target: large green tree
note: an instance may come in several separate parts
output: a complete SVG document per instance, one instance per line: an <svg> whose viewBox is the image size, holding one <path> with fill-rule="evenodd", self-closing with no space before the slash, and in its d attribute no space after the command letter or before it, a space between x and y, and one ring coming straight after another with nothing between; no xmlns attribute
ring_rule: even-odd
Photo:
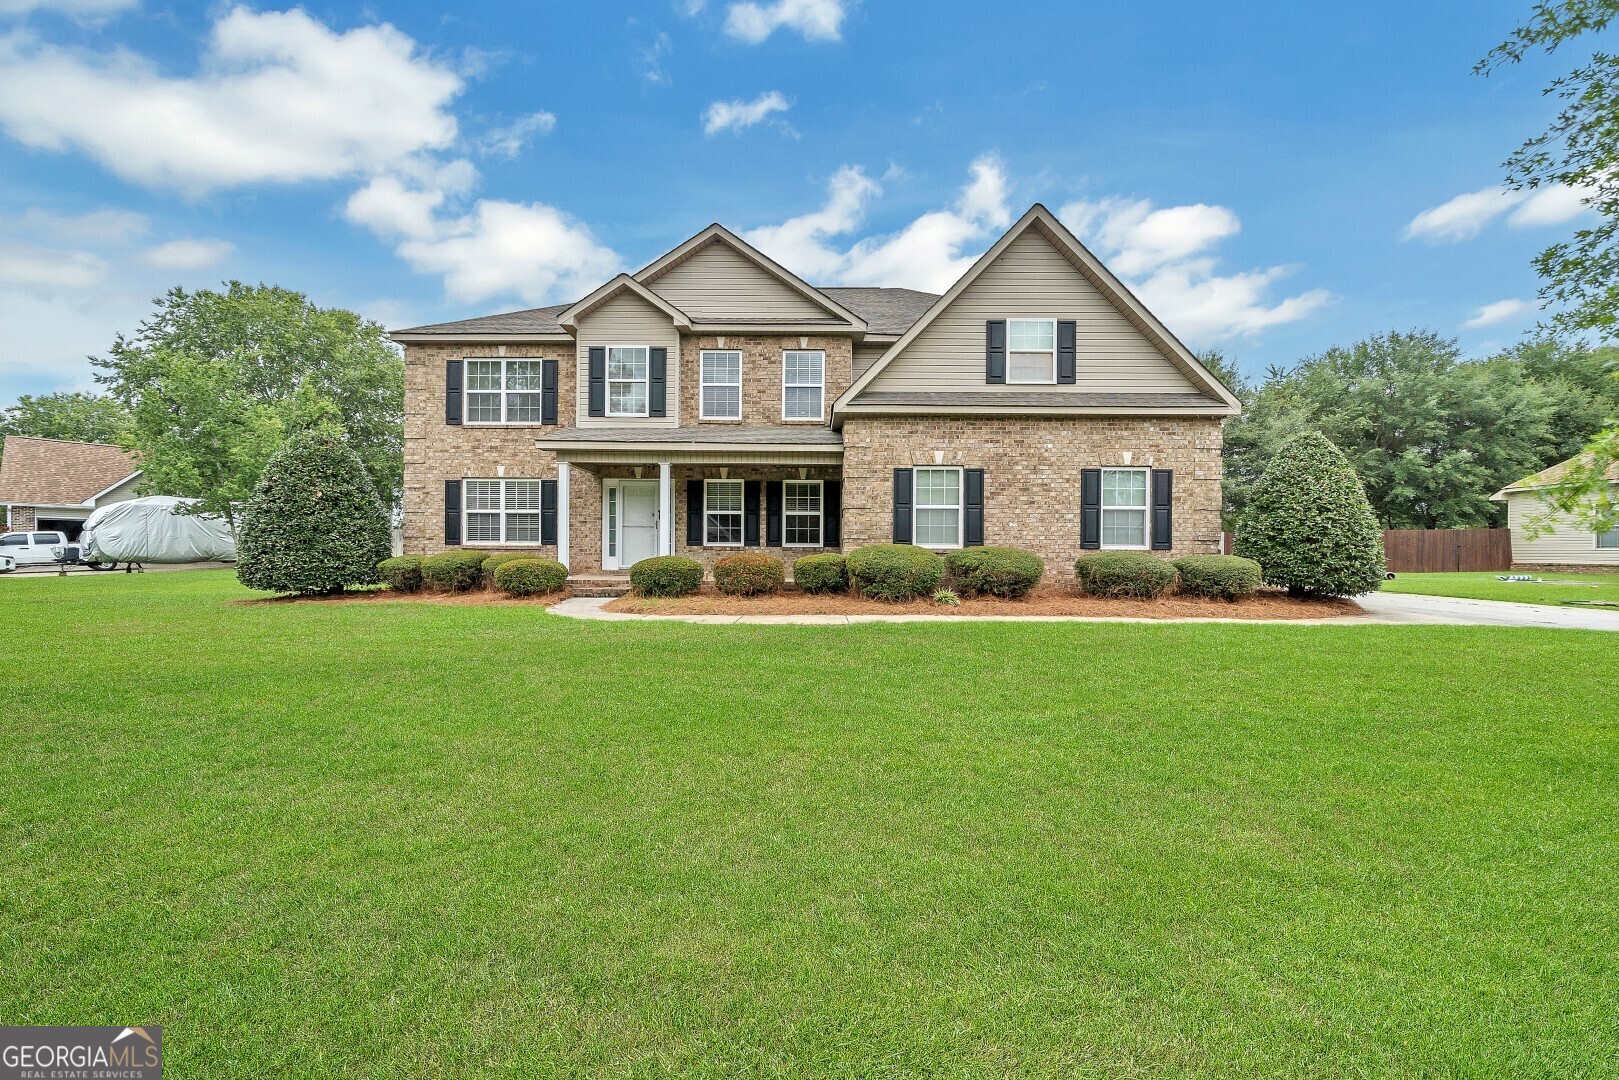
<svg viewBox="0 0 1619 1080"><path fill-rule="evenodd" d="M78 392L60 392L44 395L20 395L16 403L0 412L0 436L17 435L98 443L118 443L126 436L130 420L127 408L117 400L107 396Z"/></svg>
<svg viewBox="0 0 1619 1080"><path fill-rule="evenodd" d="M131 413L129 442L142 456L145 489L199 499L198 510L223 514L234 523L238 507L254 491L270 457L290 434L340 419L348 445L360 459L376 490L389 505L397 504L402 486L403 362L381 326L346 310L317 308L301 294L277 287L230 282L222 291L174 289L154 303L157 310L130 338L120 334L106 357L91 361L102 371L96 377Z"/></svg>

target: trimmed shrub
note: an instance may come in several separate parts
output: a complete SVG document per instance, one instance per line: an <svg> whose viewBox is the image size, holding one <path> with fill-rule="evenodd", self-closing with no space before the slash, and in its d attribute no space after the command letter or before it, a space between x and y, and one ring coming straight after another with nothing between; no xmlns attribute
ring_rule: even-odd
<svg viewBox="0 0 1619 1080"><path fill-rule="evenodd" d="M522 597L560 592L567 585L568 569L555 560L533 557L516 557L499 562L493 572L492 579L496 588L510 595Z"/></svg>
<svg viewBox="0 0 1619 1080"><path fill-rule="evenodd" d="M1190 555L1173 563L1180 575L1180 592L1191 595L1215 599L1234 600L1254 595L1262 581L1262 570L1257 562L1241 556L1211 555Z"/></svg>
<svg viewBox="0 0 1619 1080"><path fill-rule="evenodd" d="M493 583L496 570L502 565L511 561L539 558L535 555L520 553L497 553L486 556L481 565L482 574L486 583Z"/></svg>
<svg viewBox="0 0 1619 1080"><path fill-rule="evenodd" d="M482 551L454 549L423 558L421 565L422 579L426 584L451 591L464 591L482 586L484 582L483 563L488 556Z"/></svg>
<svg viewBox="0 0 1619 1080"><path fill-rule="evenodd" d="M835 593L844 591L849 587L844 556L836 553L823 553L800 557L792 563L793 581L807 593Z"/></svg>
<svg viewBox="0 0 1619 1080"><path fill-rule="evenodd" d="M360 460L339 429L328 425L291 436L270 458L256 488L245 504L238 532L237 578L248 588L278 593L333 594L349 586L378 583L378 564L391 555L391 532L387 512Z"/></svg>
<svg viewBox="0 0 1619 1080"><path fill-rule="evenodd" d="M944 572L944 562L937 554L912 545L892 544L888 545L871 545L855 549L846 556L845 563L850 581L858 591L869 598L892 601L905 601L929 595L938 587Z"/></svg>
<svg viewBox="0 0 1619 1080"><path fill-rule="evenodd" d="M1258 561L1266 583L1286 587L1292 594L1312 596L1354 596L1378 590L1386 570L1382 534L1360 480L1343 454L1321 433L1311 431L1298 436L1279 449L1255 485L1237 525L1235 554Z"/></svg>
<svg viewBox="0 0 1619 1080"><path fill-rule="evenodd" d="M704 572L702 564L690 558L679 556L658 556L641 560L630 568L630 579L632 587L638 595L648 597L676 597L694 594L701 586Z"/></svg>
<svg viewBox="0 0 1619 1080"><path fill-rule="evenodd" d="M378 578L392 590L404 593L415 593L421 590L423 582L421 566L424 558L418 555L411 555L385 559L377 565Z"/></svg>
<svg viewBox="0 0 1619 1080"><path fill-rule="evenodd" d="M744 552L725 557L717 561L712 570L716 587L722 594L738 596L756 596L774 594L782 589L785 578L785 566L781 559L759 553Z"/></svg>
<svg viewBox="0 0 1619 1080"><path fill-rule="evenodd" d="M946 569L957 590L965 595L988 595L1001 598L1020 598L1032 591L1042 579L1045 567L1042 559L1030 552L1010 547L978 546L949 552L944 558Z"/></svg>
<svg viewBox="0 0 1619 1080"><path fill-rule="evenodd" d="M1169 593L1176 583L1177 571L1172 563L1143 552L1131 551L1099 551L1083 555L1076 560L1075 571L1080 587L1086 594L1109 598L1131 597L1138 598L1155 598Z"/></svg>

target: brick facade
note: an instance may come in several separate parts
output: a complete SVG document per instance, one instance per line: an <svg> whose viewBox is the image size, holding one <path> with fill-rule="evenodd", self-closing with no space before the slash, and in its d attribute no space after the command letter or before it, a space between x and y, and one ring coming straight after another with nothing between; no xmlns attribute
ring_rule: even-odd
<svg viewBox="0 0 1619 1080"><path fill-rule="evenodd" d="M36 509L30 506L11 505L9 512L10 523L8 527L10 531L17 531L33 529L37 523Z"/></svg>
<svg viewBox="0 0 1619 1080"><path fill-rule="evenodd" d="M680 364L680 425L685 426L779 426L789 423L783 419L783 351L803 349L818 350L825 352L823 413L852 383L852 341L850 337L785 335L775 336L687 336L682 337ZM740 420L700 420L700 352L721 348L743 352L741 385L742 415Z"/></svg>

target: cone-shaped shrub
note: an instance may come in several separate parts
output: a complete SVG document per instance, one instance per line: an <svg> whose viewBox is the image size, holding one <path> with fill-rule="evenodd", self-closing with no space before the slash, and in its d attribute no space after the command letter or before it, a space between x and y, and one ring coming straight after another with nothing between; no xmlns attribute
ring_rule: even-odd
<svg viewBox="0 0 1619 1080"><path fill-rule="evenodd" d="M1354 596L1378 590L1385 568L1382 533L1367 500L1362 483L1342 453L1320 432L1305 432L1280 448L1254 487L1237 529L1234 554L1258 561L1267 584L1285 587L1297 595Z"/></svg>
<svg viewBox="0 0 1619 1080"><path fill-rule="evenodd" d="M270 458L258 485L244 508L238 538L237 577L248 588L279 593L322 594L338 592L349 586L378 582L377 564L390 555L391 540L388 516L358 456L337 430L326 428L295 434Z"/></svg>

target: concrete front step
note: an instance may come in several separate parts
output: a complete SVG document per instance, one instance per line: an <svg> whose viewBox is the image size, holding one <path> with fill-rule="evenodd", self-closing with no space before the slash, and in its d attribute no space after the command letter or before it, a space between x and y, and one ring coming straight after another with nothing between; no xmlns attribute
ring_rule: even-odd
<svg viewBox="0 0 1619 1080"><path fill-rule="evenodd" d="M627 576L606 575L579 575L569 577L569 590L574 597L608 598L626 595L630 590L630 583Z"/></svg>

